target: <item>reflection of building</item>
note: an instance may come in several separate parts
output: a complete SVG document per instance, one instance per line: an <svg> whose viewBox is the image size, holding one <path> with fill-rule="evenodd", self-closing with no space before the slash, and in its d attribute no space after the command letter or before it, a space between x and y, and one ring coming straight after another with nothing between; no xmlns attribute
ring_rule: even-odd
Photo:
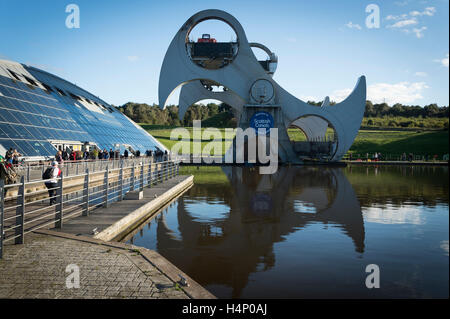
<svg viewBox="0 0 450 319"><path fill-rule="evenodd" d="M56 76L36 68L14 62L0 60L0 154L4 155L7 149L14 148L20 153L28 157L43 156L53 156L57 149L64 149L68 147L74 150L80 150L86 147L110 148L115 149L120 148L122 152L126 148L143 152L148 149L153 149L157 146L164 149L162 145L144 130L116 109L99 98L75 85Z"/></svg>
<svg viewBox="0 0 450 319"><path fill-rule="evenodd" d="M230 181L231 186L197 185L185 196L179 197L176 210L178 226L172 230L164 221L167 217L162 214L157 222L157 249L164 256L203 285L223 284L233 288L233 297L239 297L251 274L262 269L267 270L275 265L274 243L284 241L289 234L300 230L309 224L319 222L340 228L353 242L357 252L364 253L364 241L365 233L361 209L352 187L340 169L293 168L281 167L277 173L272 175L260 175L255 171L238 167L224 167L223 169ZM199 203L207 203L210 215L220 215L215 219L200 218L197 208L191 204L197 197ZM214 206L221 210L219 214L213 213Z"/></svg>

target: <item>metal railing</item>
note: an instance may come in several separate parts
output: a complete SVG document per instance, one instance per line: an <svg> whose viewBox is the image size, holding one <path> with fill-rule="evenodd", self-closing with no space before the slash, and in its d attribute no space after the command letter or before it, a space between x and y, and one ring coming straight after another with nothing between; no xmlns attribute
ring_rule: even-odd
<svg viewBox="0 0 450 319"><path fill-rule="evenodd" d="M421 154L413 154L412 160L415 161L431 162L435 162L448 161L449 159L448 154L441 156L426 154L425 155ZM405 158L402 154L382 154L378 159L378 161L397 161L401 162L401 161L405 162L412 161L407 153ZM352 161L368 161L366 160L374 161L374 153L369 153L368 155L365 153L352 153L351 158ZM345 154L341 160L350 160L350 153Z"/></svg>
<svg viewBox="0 0 450 319"><path fill-rule="evenodd" d="M62 228L64 220L81 215L88 216L96 207L107 207L112 202L121 201L128 192L140 190L147 186L152 186L179 175L179 161L165 161L161 162L145 161L121 161L119 167L111 167L107 164L104 170L97 170L92 172L88 167L84 173L67 176L62 169L61 177L57 177L57 184L52 186L41 179L27 182L24 175L19 183L4 185L3 181L0 181L1 194L0 213L0 258L2 257L4 243L14 240L15 244L23 244L25 234L44 227ZM50 198L54 203L48 204Z"/></svg>
<svg viewBox="0 0 450 319"><path fill-rule="evenodd" d="M130 167L134 163L138 163L142 162L146 164L157 161L156 157L148 157L144 156L142 157L125 158L107 159L88 160L64 161L60 165L60 169L64 172L65 176L78 175L84 172L88 169L92 172L104 170L107 166L110 168L119 168L122 163ZM45 161L47 162L35 163L30 163L14 165L14 169L19 176L25 176L25 182L41 179L46 168L50 165L52 161Z"/></svg>

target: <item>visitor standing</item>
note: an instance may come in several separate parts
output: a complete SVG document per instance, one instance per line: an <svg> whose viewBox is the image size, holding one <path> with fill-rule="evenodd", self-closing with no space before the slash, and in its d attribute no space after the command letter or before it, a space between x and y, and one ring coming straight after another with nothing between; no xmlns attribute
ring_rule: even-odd
<svg viewBox="0 0 450 319"><path fill-rule="evenodd" d="M50 206L57 202L55 197L58 184L58 177L61 176L61 171L58 167L58 163L57 161L53 161L51 167L47 168L43 175L44 182L48 190L50 201Z"/></svg>

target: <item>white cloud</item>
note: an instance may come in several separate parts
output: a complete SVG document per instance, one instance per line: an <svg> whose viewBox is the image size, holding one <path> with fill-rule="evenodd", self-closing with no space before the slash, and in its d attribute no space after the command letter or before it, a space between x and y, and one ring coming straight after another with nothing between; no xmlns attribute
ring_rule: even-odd
<svg viewBox="0 0 450 319"><path fill-rule="evenodd" d="M424 27L418 28L413 28L413 30L412 30L415 34L417 38L423 38L424 34L423 33L427 28L425 25Z"/></svg>
<svg viewBox="0 0 450 319"><path fill-rule="evenodd" d="M354 28L360 30L362 29L360 25L358 24L353 24L351 21L346 24L344 25L347 27L351 29Z"/></svg>
<svg viewBox="0 0 450 319"><path fill-rule="evenodd" d="M429 75L425 72L422 72L418 71L420 72L415 72L415 76L425 77Z"/></svg>
<svg viewBox="0 0 450 319"><path fill-rule="evenodd" d="M320 101L320 100L317 96L305 95L301 95L300 98L301 100L306 102L309 101Z"/></svg>
<svg viewBox="0 0 450 319"><path fill-rule="evenodd" d="M386 20L395 20L406 19L408 16L408 14L404 14L396 16L394 15L388 15L386 18Z"/></svg>
<svg viewBox="0 0 450 319"><path fill-rule="evenodd" d="M423 15L429 16L433 16L436 11L435 7L428 7L423 11L422 12L416 11L411 11L409 14L414 17L417 16L425 16Z"/></svg>
<svg viewBox="0 0 450 319"><path fill-rule="evenodd" d="M139 60L139 57L137 56L127 56L127 60L131 62L135 62Z"/></svg>
<svg viewBox="0 0 450 319"><path fill-rule="evenodd" d="M416 19L412 18L413 19L408 19L399 21L394 24L386 26L389 28L402 28L410 25L414 25L418 23L418 21Z"/></svg>
<svg viewBox="0 0 450 319"><path fill-rule="evenodd" d="M400 82L395 84L385 83L376 83L368 86L367 91L367 99L375 103L381 103L385 102L391 105L398 103L406 104L411 103L419 99L423 98L422 93L423 90L429 88L425 82ZM344 89L340 90L335 90L329 98L334 101L340 102L346 98L351 93L352 89Z"/></svg>
<svg viewBox="0 0 450 319"><path fill-rule="evenodd" d="M442 66L449 68L449 54L447 53L446 57L442 59L437 59L433 61L435 62L441 63Z"/></svg>
<svg viewBox="0 0 450 319"><path fill-rule="evenodd" d="M404 33L408 34L413 32L417 38L424 38L424 32L428 28L425 26L409 29L409 27L417 25L419 22L418 18L423 16L427 16L432 17L436 12L436 7L426 7L422 12L417 10L411 11L407 14L395 15L388 15L384 20L391 21L398 21L393 24L387 25L387 28L394 28L398 29Z"/></svg>

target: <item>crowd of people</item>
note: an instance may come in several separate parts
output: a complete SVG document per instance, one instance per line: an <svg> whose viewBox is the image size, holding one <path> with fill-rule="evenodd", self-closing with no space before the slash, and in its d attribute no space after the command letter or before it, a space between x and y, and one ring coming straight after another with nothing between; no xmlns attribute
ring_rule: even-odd
<svg viewBox="0 0 450 319"><path fill-rule="evenodd" d="M90 150L80 151L76 151L69 148L63 151L59 150L55 155L55 160L60 164L65 161L93 160L109 160L118 159L122 158L127 159L131 157L142 157L140 150L134 151L129 150L125 149L122 155L119 150L114 150L110 147L109 152L106 148L102 150L95 148ZM157 147L155 150L146 150L145 155L147 157L153 157L155 161L164 161L168 160L170 156L167 150L163 151Z"/></svg>

